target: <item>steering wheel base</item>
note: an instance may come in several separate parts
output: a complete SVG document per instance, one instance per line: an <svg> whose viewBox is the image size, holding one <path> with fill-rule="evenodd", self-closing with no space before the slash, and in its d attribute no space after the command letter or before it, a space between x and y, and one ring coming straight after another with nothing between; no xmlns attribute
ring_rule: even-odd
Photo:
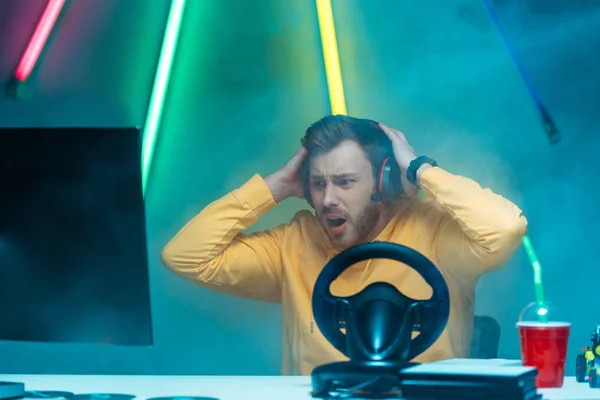
<svg viewBox="0 0 600 400"><path fill-rule="evenodd" d="M316 367L311 373L312 387L311 397L323 399L340 398L387 399L402 398L400 390L400 373L402 369L416 365L416 363L408 362L384 361L346 361L326 364Z"/></svg>
<svg viewBox="0 0 600 400"><path fill-rule="evenodd" d="M402 398L400 375L403 369L416 365L412 360L431 347L441 335L449 318L449 293L443 276L434 264L423 255L405 246L387 242L370 242L351 247L334 256L319 274L315 284L312 300L314 317L318 328L330 344L350 360L345 362L336 362L318 366L312 372L312 397L326 399L340 398L385 399ZM407 297L388 282L373 282L356 294L346 297L334 296L330 290L330 284L352 265L365 260L377 258L390 259L411 266L433 290L429 300L419 300ZM413 338L415 332L420 333Z"/></svg>

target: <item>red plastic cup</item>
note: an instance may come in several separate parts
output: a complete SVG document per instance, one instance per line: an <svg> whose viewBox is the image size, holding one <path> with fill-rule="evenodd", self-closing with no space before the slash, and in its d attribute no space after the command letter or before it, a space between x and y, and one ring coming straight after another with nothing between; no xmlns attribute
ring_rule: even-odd
<svg viewBox="0 0 600 400"><path fill-rule="evenodd" d="M521 354L523 365L537 368L538 372L536 380L536 387L541 388L559 388L563 386L568 343L570 333L571 323L560 321L541 322L529 319L520 321L517 324L520 340L521 350Z"/></svg>

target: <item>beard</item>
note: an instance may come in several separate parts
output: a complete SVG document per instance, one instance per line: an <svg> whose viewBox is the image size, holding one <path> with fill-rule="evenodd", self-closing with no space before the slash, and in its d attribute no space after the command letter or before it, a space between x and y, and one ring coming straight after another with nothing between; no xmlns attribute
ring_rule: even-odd
<svg viewBox="0 0 600 400"><path fill-rule="evenodd" d="M368 204L353 216L343 210L335 208L324 207L319 214L319 221L333 244L338 250L343 250L355 245L366 242L370 239L369 237L372 233L380 218L382 210L375 204ZM328 216L333 214L344 219L344 230L340 233L333 232L328 220Z"/></svg>

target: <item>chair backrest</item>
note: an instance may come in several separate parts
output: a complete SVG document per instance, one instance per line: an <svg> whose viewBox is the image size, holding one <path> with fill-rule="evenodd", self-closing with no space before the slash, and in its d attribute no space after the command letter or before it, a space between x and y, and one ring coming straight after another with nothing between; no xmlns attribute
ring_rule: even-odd
<svg viewBox="0 0 600 400"><path fill-rule="evenodd" d="M494 318L487 316L475 316L474 321L473 334L469 358L486 359L497 358L500 338L501 328L499 323Z"/></svg>

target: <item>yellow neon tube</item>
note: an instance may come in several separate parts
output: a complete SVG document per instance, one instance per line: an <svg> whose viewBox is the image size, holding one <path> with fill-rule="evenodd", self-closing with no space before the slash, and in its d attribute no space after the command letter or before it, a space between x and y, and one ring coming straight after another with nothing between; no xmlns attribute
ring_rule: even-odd
<svg viewBox="0 0 600 400"><path fill-rule="evenodd" d="M332 114L347 114L342 79L334 22L331 4L331 0L316 0L316 4L322 45L325 66Z"/></svg>

